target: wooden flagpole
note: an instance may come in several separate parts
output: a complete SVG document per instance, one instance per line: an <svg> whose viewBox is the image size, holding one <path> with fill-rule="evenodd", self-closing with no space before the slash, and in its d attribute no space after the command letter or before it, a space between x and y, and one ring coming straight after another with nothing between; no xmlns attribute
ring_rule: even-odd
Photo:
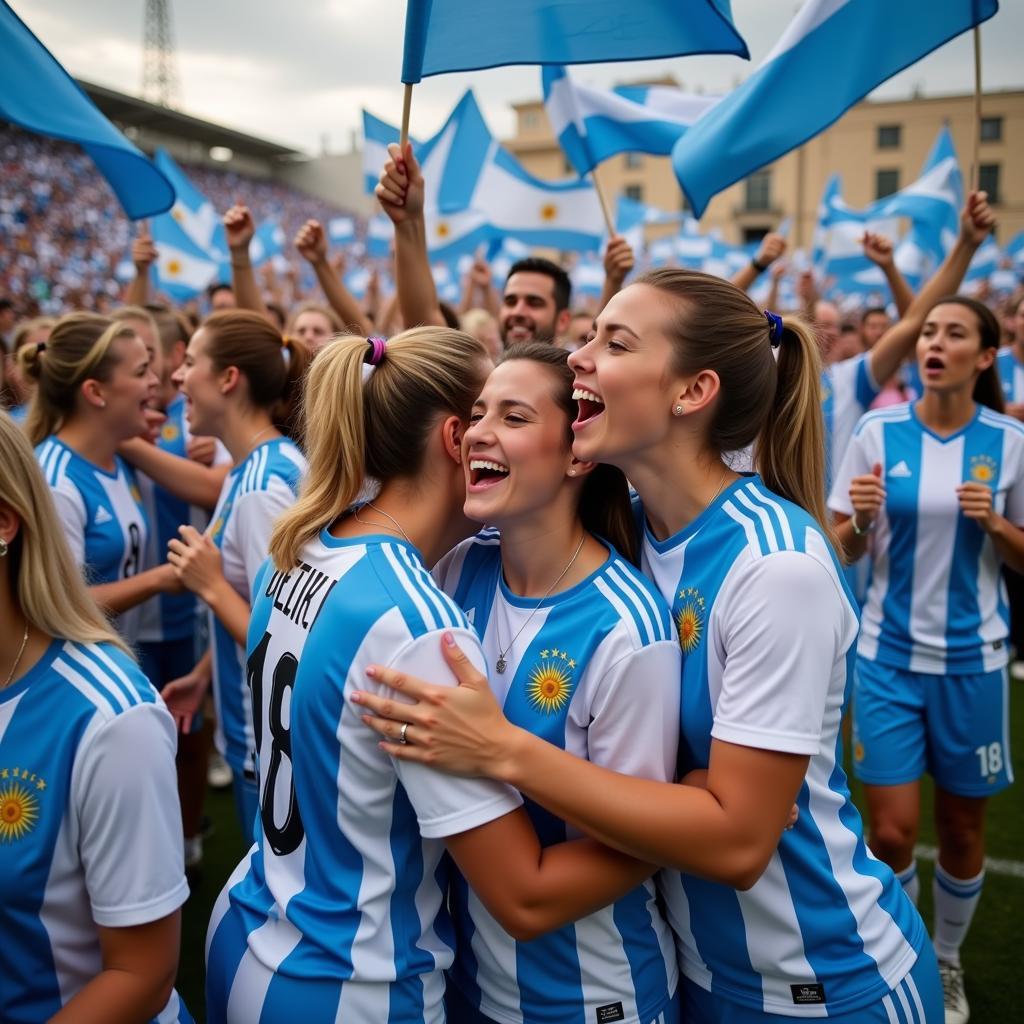
<svg viewBox="0 0 1024 1024"><path fill-rule="evenodd" d="M403 108L400 135L400 148L404 151L409 135L409 126L411 110L413 84L407 82L404 87Z"/></svg>
<svg viewBox="0 0 1024 1024"><path fill-rule="evenodd" d="M974 25L973 32L975 79L974 113L971 185L971 189L978 189L980 178L980 144L981 122L981 53L980 30L979 25Z"/></svg>

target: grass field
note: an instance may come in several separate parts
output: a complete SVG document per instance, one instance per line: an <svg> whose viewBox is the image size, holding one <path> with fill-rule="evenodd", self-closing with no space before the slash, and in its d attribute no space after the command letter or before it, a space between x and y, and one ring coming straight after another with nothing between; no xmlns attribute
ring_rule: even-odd
<svg viewBox="0 0 1024 1024"><path fill-rule="evenodd" d="M987 833L989 857L1017 863L1017 876L989 871L981 900L963 954L972 1024L1003 1024L1022 1019L1024 999L1024 789L1024 683L1011 683L1011 741L1017 784L990 802ZM205 1021L203 990L205 933L212 907L223 884L245 851L236 821L230 791L208 793L207 810L216 830L206 841L204 874L184 910L183 943L178 989L197 1022ZM930 927L932 916L931 884L934 864L922 857L920 864L922 917ZM934 834L927 814L920 840L924 846L934 847ZM931 806L931 789L926 780L925 807ZM301 1008L297 1008L297 1020L301 1020ZM860 797L855 783L854 797Z"/></svg>

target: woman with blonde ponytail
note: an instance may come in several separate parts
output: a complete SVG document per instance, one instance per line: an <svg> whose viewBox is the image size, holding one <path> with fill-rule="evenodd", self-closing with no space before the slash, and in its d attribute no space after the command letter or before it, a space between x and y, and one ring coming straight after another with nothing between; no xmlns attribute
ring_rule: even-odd
<svg viewBox="0 0 1024 1024"><path fill-rule="evenodd" d="M23 372L37 384L24 426L53 494L64 535L97 603L115 616L116 627L130 644L138 640L142 603L157 594L179 588L172 568L167 564L146 569L146 552L151 523L143 505L134 470L118 455L119 444L148 431L147 414L158 384L145 343L131 325L89 313L71 313L59 319L46 342L23 346L18 355Z"/></svg>
<svg viewBox="0 0 1024 1024"><path fill-rule="evenodd" d="M402 703L361 694L392 756L507 782L563 820L616 848L672 869L661 874L665 904L677 941L687 1021L758 1023L814 1013L848 1024L891 1021L897 1004L916 1007L910 1020L938 1024L944 1019L937 967L921 921L890 870L870 858L840 763L839 727L853 663L858 618L830 537L824 502L823 427L818 349L805 325L756 308L748 296L725 281L695 272L666 268L643 275L606 304L586 345L570 356L579 408L573 453L579 459L611 463L623 471L638 493L642 567L672 608L682 654L680 770L701 777L706 789L632 779L576 758L505 721L486 684L465 658L448 658L462 684L453 694L391 670L375 669L375 679L399 687ZM722 455L754 445L760 472L741 476L727 467ZM794 802L800 813L789 830L786 824Z"/></svg>
<svg viewBox="0 0 1024 1024"><path fill-rule="evenodd" d="M175 786L173 722L162 702L86 590L46 484L25 437L5 413L0 413L0 932L18 939L5 956L4 982L0 989L0 1019L11 1024L97 1020L193 1020L172 988L178 961L181 906L187 898Z"/></svg>
<svg viewBox="0 0 1024 1024"><path fill-rule="evenodd" d="M259 580L252 611L247 667L253 698L261 792L255 845L228 883L217 905L208 936L207 1019L211 1022L291 1022L297 1005L311 1024L351 1021L442 1024L444 975L455 957L447 897L450 877L446 848L481 902L512 938L525 941L582 917L637 889L652 868L587 839L542 846L516 792L493 782L452 779L426 767L397 764L383 751L348 699L373 661L401 669L440 674L442 638L457 639L480 668L484 654L468 617L437 586L426 569L477 528L462 514L466 495L462 442L491 363L481 344L466 334L443 327L411 329L391 339L342 338L324 347L310 369L306 401L309 475L300 500L278 520L271 543L272 561ZM645 984L660 970L670 993L640 1021L675 1024L674 1010L663 1005L674 987L675 968L660 945L644 964ZM618 974L597 984L633 987ZM644 902L637 909L637 928L648 911ZM564 417L556 436L564 446Z"/></svg>

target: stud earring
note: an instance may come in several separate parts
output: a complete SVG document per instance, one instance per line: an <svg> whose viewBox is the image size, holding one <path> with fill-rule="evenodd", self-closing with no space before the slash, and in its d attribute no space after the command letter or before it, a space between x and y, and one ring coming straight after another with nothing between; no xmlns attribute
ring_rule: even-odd
<svg viewBox="0 0 1024 1024"><path fill-rule="evenodd" d="M573 476L574 478L577 474L577 471L574 469L569 469L568 474L569 476Z"/></svg>
<svg viewBox="0 0 1024 1024"><path fill-rule="evenodd" d="M674 415L678 416L682 415L684 411L684 407L681 405L676 405L674 408Z"/></svg>

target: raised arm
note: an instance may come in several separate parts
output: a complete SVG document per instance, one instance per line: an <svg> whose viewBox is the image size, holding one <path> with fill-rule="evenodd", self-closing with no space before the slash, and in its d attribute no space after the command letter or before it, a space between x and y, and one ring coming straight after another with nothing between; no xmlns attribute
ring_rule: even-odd
<svg viewBox="0 0 1024 1024"><path fill-rule="evenodd" d="M497 319L500 312L500 301L493 284L492 270L488 262L481 257L477 257L464 278L463 291L458 312L463 313L474 308L482 308Z"/></svg>
<svg viewBox="0 0 1024 1024"><path fill-rule="evenodd" d="M232 286L238 307L257 312L269 320L271 318L263 299L250 259L249 246L255 232L255 223L249 208L237 202L224 216L223 220L229 249L232 272Z"/></svg>
<svg viewBox="0 0 1024 1024"><path fill-rule="evenodd" d="M604 256L605 279L599 302L598 311L603 310L612 297L620 291L626 278L633 269L635 264L634 252L628 242L624 237L617 235L609 239Z"/></svg>
<svg viewBox="0 0 1024 1024"><path fill-rule="evenodd" d="M915 297L904 315L878 342L869 354L869 365L873 379L877 382L884 382L891 378L913 350L926 316L937 300L957 291L975 253L994 227L995 219L984 192L972 191L961 214L960 229L958 239L941 266Z"/></svg>
<svg viewBox="0 0 1024 1024"><path fill-rule="evenodd" d="M300 255L309 262L329 304L339 316L347 330L366 337L373 333L373 326L344 284L340 275L336 274L329 260L327 237L320 222L310 219L298 231L294 243Z"/></svg>
<svg viewBox="0 0 1024 1024"><path fill-rule="evenodd" d="M399 308L406 328L420 325L445 326L446 322L440 309L427 251L424 212L424 180L411 146L408 142L404 153L396 143L388 147L390 159L385 166L375 193L384 211L395 226L395 273Z"/></svg>
<svg viewBox="0 0 1024 1024"><path fill-rule="evenodd" d="M747 291L763 272L784 254L787 248L787 241L782 235L775 233L769 233L762 240L759 248L753 259L745 266L735 273L731 279L731 283L742 290Z"/></svg>
<svg viewBox="0 0 1024 1024"><path fill-rule="evenodd" d="M150 299L150 269L159 256L151 237L147 220L142 220L140 224L138 233L131 246L131 256L136 275L128 286L125 296L125 305L144 306Z"/></svg>
<svg viewBox="0 0 1024 1024"><path fill-rule="evenodd" d="M865 232L862 241L864 255L881 269L886 278L900 318L906 314L914 298L913 292L895 264L893 243L887 237L871 232Z"/></svg>
<svg viewBox="0 0 1024 1024"><path fill-rule="evenodd" d="M180 499L188 503L212 510L216 505L229 466L206 466L190 459L185 459L167 452L140 438L134 438L121 444L118 449L119 454L160 485Z"/></svg>

